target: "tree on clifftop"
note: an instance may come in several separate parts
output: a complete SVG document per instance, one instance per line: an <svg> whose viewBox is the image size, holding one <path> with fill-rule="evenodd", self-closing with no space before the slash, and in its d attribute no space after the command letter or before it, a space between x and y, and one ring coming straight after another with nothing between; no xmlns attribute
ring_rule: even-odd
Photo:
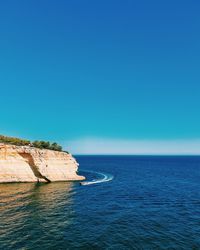
<svg viewBox="0 0 200 250"><path fill-rule="evenodd" d="M32 144L34 147L42 149L48 149L58 151L62 151L62 147L55 142L51 144L49 143L51 142L39 141L34 141Z"/></svg>

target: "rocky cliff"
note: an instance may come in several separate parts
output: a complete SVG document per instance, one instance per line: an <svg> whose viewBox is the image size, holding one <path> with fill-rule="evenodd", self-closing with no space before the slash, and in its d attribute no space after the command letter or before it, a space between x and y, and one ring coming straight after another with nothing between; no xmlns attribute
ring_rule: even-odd
<svg viewBox="0 0 200 250"><path fill-rule="evenodd" d="M64 181L75 181L82 180L86 179L82 176L77 175L78 164L71 154L51 150L41 149L36 148L27 146L16 146L12 145L0 144L0 183L5 182L41 182Z"/></svg>

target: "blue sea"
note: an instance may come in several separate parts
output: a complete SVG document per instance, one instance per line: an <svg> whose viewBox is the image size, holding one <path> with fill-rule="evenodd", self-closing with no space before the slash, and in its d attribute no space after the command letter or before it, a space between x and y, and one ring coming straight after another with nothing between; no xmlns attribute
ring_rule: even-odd
<svg viewBox="0 0 200 250"><path fill-rule="evenodd" d="M156 156L76 156L80 166L80 174L87 176L87 181L82 183L76 182L62 182L46 184L0 184L0 249L4 250L11 249L43 249L119 249L200 249L200 157Z"/></svg>

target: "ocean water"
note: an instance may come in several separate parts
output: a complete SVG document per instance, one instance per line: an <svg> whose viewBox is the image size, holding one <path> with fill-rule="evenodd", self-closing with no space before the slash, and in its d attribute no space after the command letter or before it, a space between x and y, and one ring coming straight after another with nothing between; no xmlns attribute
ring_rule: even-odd
<svg viewBox="0 0 200 250"><path fill-rule="evenodd" d="M200 249L200 157L174 157L124 156L80 156L76 158L80 164L80 173L87 177L87 181L81 184L66 182L43 184L0 184L0 250L13 249L119 249Z"/></svg>

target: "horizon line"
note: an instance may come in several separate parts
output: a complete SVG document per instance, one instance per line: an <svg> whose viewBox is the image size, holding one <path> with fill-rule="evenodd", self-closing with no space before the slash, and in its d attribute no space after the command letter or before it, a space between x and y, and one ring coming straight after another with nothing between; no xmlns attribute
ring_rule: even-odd
<svg viewBox="0 0 200 250"><path fill-rule="evenodd" d="M160 139L154 140L128 139L120 139L114 138L116 139L104 138L97 138L85 137L87 138L82 138L66 142L65 146L72 154L77 155L193 155L200 155L200 138L192 139L183 139L165 140L167 139L159 140Z"/></svg>

